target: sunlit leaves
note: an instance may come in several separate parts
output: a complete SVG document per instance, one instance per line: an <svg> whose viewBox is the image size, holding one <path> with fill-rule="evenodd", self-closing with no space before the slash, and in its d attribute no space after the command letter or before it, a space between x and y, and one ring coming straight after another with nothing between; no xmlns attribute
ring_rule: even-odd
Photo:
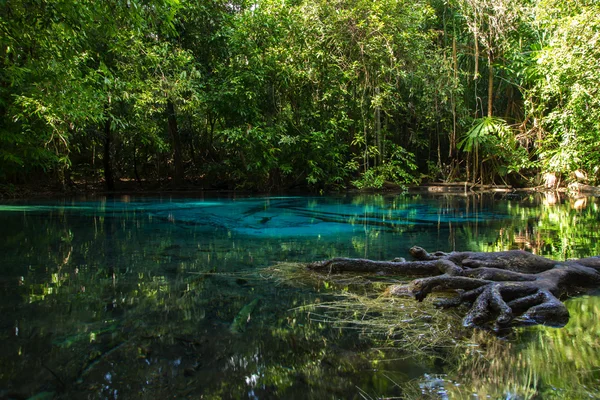
<svg viewBox="0 0 600 400"><path fill-rule="evenodd" d="M567 179L569 173L581 167L596 179L599 172L597 166L599 161L597 149L600 115L600 106L598 91L600 84L600 74L597 67L600 58L598 30L600 26L600 9L597 2L586 2L570 3L548 0L538 2L536 21L543 33L541 45L533 55L535 60L535 78L530 93L532 97L532 105L538 106L536 111L541 115L541 125L546 133L540 145L540 157L543 169L553 172L562 173Z"/></svg>
<svg viewBox="0 0 600 400"><path fill-rule="evenodd" d="M344 187L356 172L359 163L366 169L373 158L388 158L391 154L364 153L360 146L375 146L375 141L381 141L401 124L398 114L406 112L408 99L417 97L400 87L409 87L425 78L423 61L427 60L429 33L420 29L431 15L431 9L421 2L408 8L402 1L390 0L378 3L360 1L346 2L296 2L292 4L264 1L234 16L232 29L227 31L230 57L217 71L224 80L221 87L221 101L235 106L221 111L228 129L223 131L228 142L235 143L229 132L246 131L248 141L261 143L267 140L276 155L265 167L264 173L281 177L277 170L277 164L284 165L286 170L301 171L301 179L313 187ZM381 119L375 123L373 115L376 109Z"/></svg>

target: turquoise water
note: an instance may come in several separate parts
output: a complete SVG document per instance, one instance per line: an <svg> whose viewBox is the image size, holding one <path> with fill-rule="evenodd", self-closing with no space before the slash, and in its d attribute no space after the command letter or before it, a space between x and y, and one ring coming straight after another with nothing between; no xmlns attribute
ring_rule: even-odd
<svg viewBox="0 0 600 400"><path fill-rule="evenodd" d="M383 259L408 256L409 247L417 244L431 250L500 250L519 247L558 259L598 255L598 200L548 202L533 196L487 196L359 195L326 197L193 198L177 197L144 198L129 197L11 202L0 204L0 398L174 398L327 399L342 398L417 397L425 391L432 398L446 398L454 393L488 393L502 397L511 390L523 394L538 393L548 387L575 393L564 384L534 384L483 383L474 376L467 379L461 371L467 364L442 360L435 349L421 357L385 349L363 331L345 329L312 316L308 306L337 300L340 291L374 293L376 286L330 284L304 275L302 263L338 256ZM511 355L549 332L543 329L519 332ZM598 313L593 295L572 311L577 321L577 309ZM585 394L596 393L595 375L582 376ZM588 355L577 363L597 363L600 358L587 338ZM559 380L569 382L569 372L562 371ZM583 329L598 329L587 319ZM490 365L479 365L483 377ZM533 359L542 351L532 349Z"/></svg>

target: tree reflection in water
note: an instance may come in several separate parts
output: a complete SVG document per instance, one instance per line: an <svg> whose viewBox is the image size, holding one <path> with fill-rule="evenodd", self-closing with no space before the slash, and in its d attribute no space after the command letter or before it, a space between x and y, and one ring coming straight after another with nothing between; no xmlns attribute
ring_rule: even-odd
<svg viewBox="0 0 600 400"><path fill-rule="evenodd" d="M444 396L463 398L474 393L502 398L511 393L526 398L576 397L597 396L598 334L598 299L590 296L570 300L571 322L563 329L536 328L520 330L503 340L461 329L453 315L407 299L374 303L384 284L376 278L340 278L274 273L282 260L291 265L337 256L389 259L405 255L410 245L419 244L442 250L501 250L520 248L558 259L600 254L597 199L570 201L563 199L544 205L534 196L510 196L506 198L361 195L317 198L199 199L137 199L6 204L0 207L2 270L0 277L0 397L26 397L45 394L51 398L199 398L356 398ZM230 328L233 321L248 304L253 304L240 330Z"/></svg>
<svg viewBox="0 0 600 400"><path fill-rule="evenodd" d="M566 303L572 318L565 327L559 329L541 326L519 330L506 338L497 338L483 332L475 332L471 340L480 345L468 348L462 355L458 355L457 366L453 372L447 375L448 382L460 382L460 385L446 384L451 398L467 398L476 393L479 397L533 399L583 399L598 398L600 394L600 371L597 367L600 363L600 297L592 296L569 299Z"/></svg>

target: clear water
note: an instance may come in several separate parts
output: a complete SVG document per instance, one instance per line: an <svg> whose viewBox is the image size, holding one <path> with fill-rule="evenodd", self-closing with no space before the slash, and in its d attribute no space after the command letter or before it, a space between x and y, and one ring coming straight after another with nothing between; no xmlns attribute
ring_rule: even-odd
<svg viewBox="0 0 600 400"><path fill-rule="evenodd" d="M155 398L334 399L396 397L465 398L477 394L494 398L581 397L600 395L598 366L600 362L600 306L597 296L570 299L572 321L562 331L545 328L522 330L483 358L494 362L474 362L486 349L478 345L473 357L452 358L452 362L440 362L440 356L420 357L383 351L370 337L315 320L303 306L332 300L338 291L324 282L305 281L297 270L290 281L270 273L279 262L301 270L303 263L337 256L385 259L408 256L408 249L415 244L433 250L500 250L520 247L558 260L600 254L598 199L566 200L513 195L493 196L362 195L329 197L192 198L169 197L153 198L124 197L59 201L4 202L0 208L0 398L139 399ZM502 371L502 380L489 378ZM558 363L549 369L548 358Z"/></svg>

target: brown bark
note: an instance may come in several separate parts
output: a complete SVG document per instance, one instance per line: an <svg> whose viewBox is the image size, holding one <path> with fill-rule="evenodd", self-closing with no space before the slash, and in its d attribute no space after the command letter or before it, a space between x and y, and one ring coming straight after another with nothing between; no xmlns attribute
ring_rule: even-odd
<svg viewBox="0 0 600 400"><path fill-rule="evenodd" d="M470 308L463 320L465 326L498 329L510 326L528 324L542 324L562 327L568 322L569 314L561 299L585 289L600 286L600 257L594 257L558 262L520 250L497 252L474 252L430 253L416 246L409 250L415 261L396 260L392 261L377 261L361 259L337 258L309 264L309 269L327 272L363 272L390 275L428 276L414 280L407 285L394 285L387 291L392 295L402 295L408 293L421 302L432 291L454 291L457 296L444 298L437 303L441 306L457 306L466 303Z"/></svg>

